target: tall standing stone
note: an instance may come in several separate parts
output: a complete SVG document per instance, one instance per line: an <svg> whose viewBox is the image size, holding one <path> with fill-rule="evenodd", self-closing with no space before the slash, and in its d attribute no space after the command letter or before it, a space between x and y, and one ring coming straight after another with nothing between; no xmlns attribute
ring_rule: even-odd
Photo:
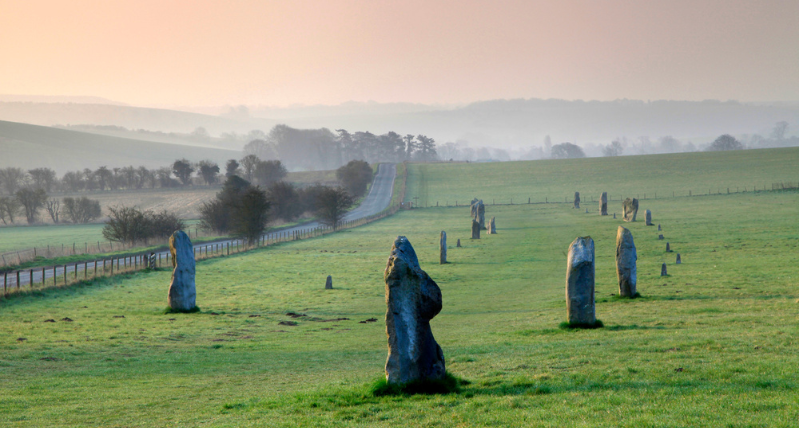
<svg viewBox="0 0 799 428"><path fill-rule="evenodd" d="M440 240L439 244L440 248L440 264L446 264L447 262L447 236L445 231L441 231L440 236Z"/></svg>
<svg viewBox="0 0 799 428"><path fill-rule="evenodd" d="M652 219L651 211L648 208L645 212L645 218L646 226L653 226Z"/></svg>
<svg viewBox="0 0 799 428"><path fill-rule="evenodd" d="M173 233L169 240L169 244L173 267L172 278L168 293L168 304L171 309L179 311L190 311L196 307L196 289L195 280L196 268L193 250L193 246L188 236L185 232L179 230Z"/></svg>
<svg viewBox="0 0 799 428"><path fill-rule="evenodd" d="M599 205L600 215L604 216L608 215L607 208L608 199L607 196L607 192L603 192L600 197L599 200ZM614 214L614 219L615 217L615 212Z"/></svg>
<svg viewBox="0 0 799 428"><path fill-rule="evenodd" d="M577 324L592 325L596 323L595 308L595 280L594 243L591 237L578 237L570 244L567 261L566 297L568 320L569 324Z"/></svg>
<svg viewBox="0 0 799 428"><path fill-rule="evenodd" d="M676 258L676 264L681 264L681 257L679 253L677 253Z"/></svg>
<svg viewBox="0 0 799 428"><path fill-rule="evenodd" d="M485 221L485 206L482 200L479 200L475 198L472 202L470 207L471 211L471 215L473 219L477 220L479 224L481 229L486 230Z"/></svg>
<svg viewBox="0 0 799 428"><path fill-rule="evenodd" d="M442 379L446 373L443 351L434 339L429 322L433 318L439 313L442 307L442 296L438 285L421 269L415 252L406 237L399 236L394 242L384 273L387 309L386 316L386 331L388 338L388 356L385 368L388 383L401 384L421 380L435 380Z"/></svg>
<svg viewBox="0 0 799 428"><path fill-rule="evenodd" d="M478 221L474 219L472 219L472 234L471 239L480 239L480 225Z"/></svg>
<svg viewBox="0 0 799 428"><path fill-rule="evenodd" d="M632 234L627 228L619 226L617 231L616 244L616 270L619 286L619 295L625 297L634 297L636 293L637 277L637 269L636 265L637 259L637 254Z"/></svg>
<svg viewBox="0 0 799 428"><path fill-rule="evenodd" d="M459 238L458 237L456 247L460 248L461 247L461 243Z"/></svg>
<svg viewBox="0 0 799 428"><path fill-rule="evenodd" d="M666 252L671 252L670 244L667 241L666 246Z"/></svg>
<svg viewBox="0 0 799 428"><path fill-rule="evenodd" d="M661 276L667 276L667 268L666 263L663 263L661 269Z"/></svg>
<svg viewBox="0 0 799 428"><path fill-rule="evenodd" d="M661 231L662 231L661 224L658 224L658 229L656 230Z"/></svg>
<svg viewBox="0 0 799 428"><path fill-rule="evenodd" d="M490 234L496 234L496 228L495 217L492 217L489 222L488 224L487 233Z"/></svg>
<svg viewBox="0 0 799 428"><path fill-rule="evenodd" d="M638 200L635 198L626 198L623 202L623 220L626 222L635 222L637 214L638 208Z"/></svg>
<svg viewBox="0 0 799 428"><path fill-rule="evenodd" d="M575 192L574 197L574 203L573 208L575 209L579 209L580 207L580 196L579 192Z"/></svg>
<svg viewBox="0 0 799 428"><path fill-rule="evenodd" d="M326 279L325 288L326 289L333 289L332 276L330 275L328 275Z"/></svg>
<svg viewBox="0 0 799 428"><path fill-rule="evenodd" d="M613 219L616 219L616 214L614 211L613 215Z"/></svg>

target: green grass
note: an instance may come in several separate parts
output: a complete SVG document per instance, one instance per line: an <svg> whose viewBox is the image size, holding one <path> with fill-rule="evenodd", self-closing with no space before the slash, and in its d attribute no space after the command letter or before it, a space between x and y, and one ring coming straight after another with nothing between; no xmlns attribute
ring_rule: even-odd
<svg viewBox="0 0 799 428"><path fill-rule="evenodd" d="M794 426L799 408L796 349L799 269L795 261L799 242L797 193L765 193L642 201L641 210L649 208L675 252L668 254L654 227L628 223L638 249L639 299L619 299L613 259L617 220L584 213L562 204L488 206L486 216L497 216L498 234L469 241L469 208L409 210L360 228L201 262L197 266L197 303L204 310L193 314L164 314L170 272L165 270L111 278L67 288L16 296L0 301L0 418L8 426L489 426ZM452 376L470 381L449 394L375 395L386 358L384 283L381 276L395 236L406 235L415 247L421 265L442 289L444 307L430 323ZM597 314L605 328L589 330L558 328L566 316L564 297L566 250L575 237L589 235L596 241ZM444 229L449 235L449 264L438 265L438 235ZM508 164L508 188L528 179L514 167ZM334 290L323 290L327 274L333 275ZM662 262L668 263L670 277L659 277ZM606 183L621 186L625 178L613 176ZM674 265L676 252L682 255L683 265ZM454 248L459 237L464 248Z"/></svg>

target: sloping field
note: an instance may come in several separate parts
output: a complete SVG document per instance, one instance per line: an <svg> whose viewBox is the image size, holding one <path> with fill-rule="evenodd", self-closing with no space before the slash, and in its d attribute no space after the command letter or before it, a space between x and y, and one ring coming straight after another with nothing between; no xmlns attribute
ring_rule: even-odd
<svg viewBox="0 0 799 428"><path fill-rule="evenodd" d="M150 142L60 129L14 122L0 121L0 168L12 166L27 169L42 167L49 167L61 174L67 171L89 168L94 169L100 166L118 167L131 165L151 168L167 166L177 159L186 158L194 162L206 159L210 159L220 164L231 158L237 159L241 157L241 152L229 150Z"/></svg>
<svg viewBox="0 0 799 428"><path fill-rule="evenodd" d="M639 300L618 300L614 276L614 238L620 221L557 204L488 206L486 216L497 218L498 234L469 241L469 208L435 208L407 211L358 229L197 264L198 314L163 314L170 271L152 272L0 301L0 417L10 426L200 426L609 426L793 426L799 414L796 341L799 330L796 255L799 249L797 192L769 192L641 201L641 212L650 208L666 239L658 241L656 227L628 223L638 248ZM406 235L416 249L421 265L441 287L445 307L430 324L446 358L448 371L470 382L458 394L373 397L368 386L381 376L386 355L384 284L381 276L395 236ZM577 235L591 235L596 242L597 314L606 328L571 331L557 328L565 318L564 279L567 246ZM508 188L535 187L536 180L515 168L537 169L535 162L506 164ZM438 265L439 231L448 231L450 264ZM603 176L606 187L625 186L624 177ZM425 176L436 176L445 165L429 165ZM326 275L333 275L334 290L323 290ZM669 277L659 277L662 262L668 263ZM458 192L487 199L470 188ZM675 253L681 253L683 264L674 265ZM676 252L664 252L666 240ZM459 237L464 248L454 248Z"/></svg>

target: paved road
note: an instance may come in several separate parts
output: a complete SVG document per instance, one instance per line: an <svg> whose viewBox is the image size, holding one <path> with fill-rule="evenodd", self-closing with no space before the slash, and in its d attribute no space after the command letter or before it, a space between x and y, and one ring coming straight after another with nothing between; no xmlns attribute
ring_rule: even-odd
<svg viewBox="0 0 799 428"><path fill-rule="evenodd" d="M396 175L396 164L380 164L369 193L359 206L345 215L344 221L351 221L377 214L389 206L393 195L394 182ZM54 275L61 281L65 274L63 266L51 267L34 269L32 274L34 283L41 283L43 274L46 281L51 281ZM198 254L207 247L222 249L228 245L232 248L242 245L242 241L226 239L212 242L205 242L194 246ZM290 235L295 232L314 229L321 226L316 221L282 229L277 232L271 232L265 236L270 237L276 234ZM86 264L81 263L77 264L77 278L84 278L88 272L89 277L94 276L95 262L91 261ZM20 271L19 283L23 286L30 286L29 270ZM74 264L66 266L66 274L69 280L73 280L76 276L76 268ZM16 272L8 274L8 283L10 287L16 288ZM156 257L166 258L168 251L156 253ZM101 259L97 264L97 270L102 273L103 263ZM124 262L120 261L121 265L115 264L113 270L118 271L120 267L124 267ZM127 261L129 265L134 263L132 258ZM110 262L106 267L107 271L111 270ZM138 259L137 264L141 267L141 259Z"/></svg>

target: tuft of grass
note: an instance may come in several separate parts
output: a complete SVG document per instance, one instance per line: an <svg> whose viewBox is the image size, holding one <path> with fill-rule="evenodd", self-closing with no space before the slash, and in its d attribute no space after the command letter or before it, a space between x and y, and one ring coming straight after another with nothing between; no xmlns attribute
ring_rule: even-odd
<svg viewBox="0 0 799 428"><path fill-rule="evenodd" d="M369 390L371 394L376 397L395 395L409 395L424 394L426 395L460 393L460 389L461 385L469 385L468 381L457 377L447 372L443 379L432 380L428 379L415 381L402 384L390 383L384 378L379 379L373 383Z"/></svg>
<svg viewBox="0 0 799 428"><path fill-rule="evenodd" d="M567 330L576 329L595 329L605 327L601 320L597 319L593 324L585 323L571 323L567 321L562 322L559 326L559 328Z"/></svg>
<svg viewBox="0 0 799 428"><path fill-rule="evenodd" d="M201 312L200 306L196 306L188 310L182 310L174 309L170 307L166 307L163 312L164 314L185 313L194 313Z"/></svg>

